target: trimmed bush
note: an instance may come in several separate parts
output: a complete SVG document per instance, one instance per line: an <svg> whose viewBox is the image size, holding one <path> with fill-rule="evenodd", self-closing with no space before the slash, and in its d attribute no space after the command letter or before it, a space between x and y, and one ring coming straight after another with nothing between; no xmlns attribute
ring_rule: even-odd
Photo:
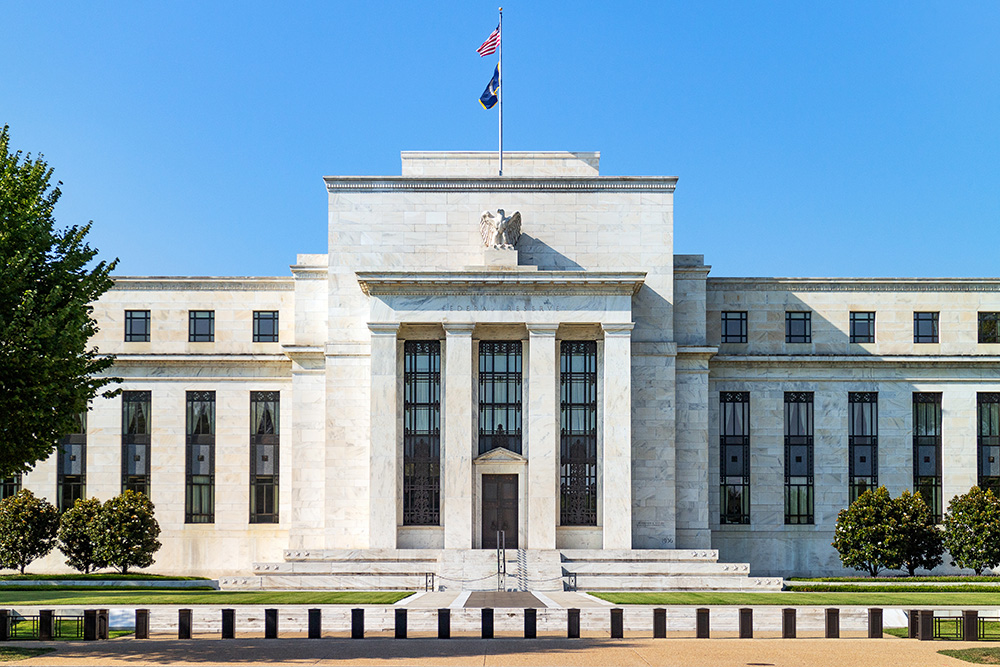
<svg viewBox="0 0 1000 667"><path fill-rule="evenodd" d="M967 493L951 499L944 520L945 529L944 544L951 556L953 565L974 570L978 576L984 569L996 567L1000 562L1000 501L990 490L984 491L975 485Z"/></svg>
<svg viewBox="0 0 1000 667"><path fill-rule="evenodd" d="M900 518L899 528L902 534L903 541L902 565L908 572L912 578L918 568L931 570L942 563L943 545L943 535L941 529L935 524L929 508L920 494L904 491L894 501L897 505Z"/></svg>
<svg viewBox="0 0 1000 667"><path fill-rule="evenodd" d="M73 507L69 509L62 515L58 533L59 549L66 557L66 564L86 574L94 570L106 567L106 563L96 557L94 531L97 518L102 508L102 503L96 498L76 500Z"/></svg>
<svg viewBox="0 0 1000 667"><path fill-rule="evenodd" d="M162 544L156 539L160 532L160 528L154 516L154 506L147 496L138 492L127 490L120 495L105 502L94 523L95 557L124 574L128 574L129 568L143 568L152 565L154 561L153 555Z"/></svg>
<svg viewBox="0 0 1000 667"><path fill-rule="evenodd" d="M897 569L902 566L904 549L902 533L899 528L900 512L897 504L884 486L874 490L867 490L849 507L839 512L836 524L833 546L839 553L843 566L868 572L873 578L883 569Z"/></svg>
<svg viewBox="0 0 1000 667"><path fill-rule="evenodd" d="M27 565L36 559L47 555L54 548L59 524L59 512L53 505L44 499L38 498L29 490L24 489L0 502L0 568L9 569L18 569L23 575Z"/></svg>

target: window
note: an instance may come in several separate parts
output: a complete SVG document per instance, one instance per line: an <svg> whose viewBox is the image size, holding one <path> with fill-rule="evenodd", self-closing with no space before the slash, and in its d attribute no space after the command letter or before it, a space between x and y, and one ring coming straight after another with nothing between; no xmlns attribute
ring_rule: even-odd
<svg viewBox="0 0 1000 667"><path fill-rule="evenodd" d="M877 472L878 443L877 404L878 393L874 392L848 392L849 404L849 502L853 503L864 492L878 487Z"/></svg>
<svg viewBox="0 0 1000 667"><path fill-rule="evenodd" d="M250 399L250 523L278 523L278 505L279 437L280 393L276 391L251 391Z"/></svg>
<svg viewBox="0 0 1000 667"><path fill-rule="evenodd" d="M850 312L850 343L875 343L875 312Z"/></svg>
<svg viewBox="0 0 1000 667"><path fill-rule="evenodd" d="M125 310L125 342L146 342L150 341L150 310Z"/></svg>
<svg viewBox="0 0 1000 667"><path fill-rule="evenodd" d="M813 392L785 392L784 398L785 466L785 524L814 524L814 474L813 453L814 447L813 424Z"/></svg>
<svg viewBox="0 0 1000 667"><path fill-rule="evenodd" d="M75 431L62 437L59 441L59 455L57 467L57 508L62 512L72 507L77 499L84 499L86 495L87 413L83 412L77 416L76 427Z"/></svg>
<svg viewBox="0 0 1000 667"><path fill-rule="evenodd" d="M187 435L186 450L186 495L185 518L186 523L214 523L214 496L216 396L214 391L187 391L186 396L186 429Z"/></svg>
<svg viewBox="0 0 1000 667"><path fill-rule="evenodd" d="M560 454L560 525L597 525L597 358L595 341L562 341L560 355L560 411L561 431Z"/></svg>
<svg viewBox="0 0 1000 667"><path fill-rule="evenodd" d="M721 313L721 343L747 343L747 312L743 311L725 311Z"/></svg>
<svg viewBox="0 0 1000 667"><path fill-rule="evenodd" d="M22 480L20 474L17 474L4 478L0 478L0 500L16 495L21 489Z"/></svg>
<svg viewBox="0 0 1000 667"><path fill-rule="evenodd" d="M921 494L935 520L940 523L942 514L942 498L941 491L942 473L941 468L942 418L941 393L913 393L913 460L914 490Z"/></svg>
<svg viewBox="0 0 1000 667"><path fill-rule="evenodd" d="M279 315L278 311L253 311L253 342L278 342L278 322Z"/></svg>
<svg viewBox="0 0 1000 667"><path fill-rule="evenodd" d="M479 347L479 455L496 448L503 448L518 453L522 453L522 341L481 341Z"/></svg>
<svg viewBox="0 0 1000 667"><path fill-rule="evenodd" d="M440 420L441 374L440 340L425 341L405 341L404 346L404 387L403 408L404 412L403 461L403 525L440 525Z"/></svg>
<svg viewBox="0 0 1000 667"><path fill-rule="evenodd" d="M977 393L977 427L978 475L978 486L984 490L992 490L995 495L1000 495L1000 393Z"/></svg>
<svg viewBox="0 0 1000 667"><path fill-rule="evenodd" d="M786 343L811 343L811 311L800 312L786 311Z"/></svg>
<svg viewBox="0 0 1000 667"><path fill-rule="evenodd" d="M189 312L189 342L214 342L214 311L199 311L193 310Z"/></svg>
<svg viewBox="0 0 1000 667"><path fill-rule="evenodd" d="M1000 343L1000 313L996 312L980 312L978 315L978 343Z"/></svg>
<svg viewBox="0 0 1000 667"><path fill-rule="evenodd" d="M720 392L720 524L750 524L750 467L749 392Z"/></svg>
<svg viewBox="0 0 1000 667"><path fill-rule="evenodd" d="M129 490L140 492L149 496L150 471L151 421L151 391L125 391L122 395L122 429L121 433L122 457L122 491Z"/></svg>
<svg viewBox="0 0 1000 667"><path fill-rule="evenodd" d="M938 312L914 312L914 343L939 343L938 330Z"/></svg>

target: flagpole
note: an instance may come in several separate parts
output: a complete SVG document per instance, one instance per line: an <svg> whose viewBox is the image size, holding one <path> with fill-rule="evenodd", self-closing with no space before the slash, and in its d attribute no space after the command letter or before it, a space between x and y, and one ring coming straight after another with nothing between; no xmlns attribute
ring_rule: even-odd
<svg viewBox="0 0 1000 667"><path fill-rule="evenodd" d="M499 9L499 39L498 48L499 56L498 67L499 77L498 81L499 112L499 176L503 176L503 101L502 70L502 39L503 35L502 26L502 6Z"/></svg>

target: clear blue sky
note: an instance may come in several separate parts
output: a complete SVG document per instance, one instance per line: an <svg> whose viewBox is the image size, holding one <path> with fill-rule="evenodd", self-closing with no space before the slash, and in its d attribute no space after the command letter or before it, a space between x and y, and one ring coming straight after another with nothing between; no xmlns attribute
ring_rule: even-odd
<svg viewBox="0 0 1000 667"><path fill-rule="evenodd" d="M605 175L674 175L680 178L675 199L675 251L704 254L715 275L856 276L1000 276L1000 2L769 2L543 3L505 2L505 147L511 150L600 150ZM10 123L13 146L44 155L65 185L57 219L64 225L94 220L92 240L105 257L120 256L123 275L286 275L297 253L326 251L326 195L321 176L333 174L399 174L399 150L496 150L496 111L485 112L476 101L492 74L493 61L474 52L497 23L497 2L143 3L7 2L0 20L0 123Z"/></svg>

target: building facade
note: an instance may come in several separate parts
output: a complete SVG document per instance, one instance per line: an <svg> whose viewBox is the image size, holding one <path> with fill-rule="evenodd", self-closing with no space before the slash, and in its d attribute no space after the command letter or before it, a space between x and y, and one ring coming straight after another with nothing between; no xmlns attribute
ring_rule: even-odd
<svg viewBox="0 0 1000 667"><path fill-rule="evenodd" d="M20 484L65 506L81 495L107 498L129 487L149 493L164 532L155 571L238 576L301 553L427 553L506 548L542 553L690 550L695 557L717 549L719 561L748 563L753 574L779 576L841 572L831 543L836 513L867 487L919 490L939 514L953 495L1000 480L1000 280L711 278L702 256L673 254L673 196L676 178L599 176L597 153L506 153L504 177L496 177L496 156L482 153L403 153L401 177L329 177L329 252L299 256L288 278L121 278L95 305L99 350L116 354L123 396L95 401L77 434L65 437L60 453L4 487L6 493ZM520 235L490 244L484 210L500 221L519 219ZM54 554L43 565L53 570L61 560Z"/></svg>

